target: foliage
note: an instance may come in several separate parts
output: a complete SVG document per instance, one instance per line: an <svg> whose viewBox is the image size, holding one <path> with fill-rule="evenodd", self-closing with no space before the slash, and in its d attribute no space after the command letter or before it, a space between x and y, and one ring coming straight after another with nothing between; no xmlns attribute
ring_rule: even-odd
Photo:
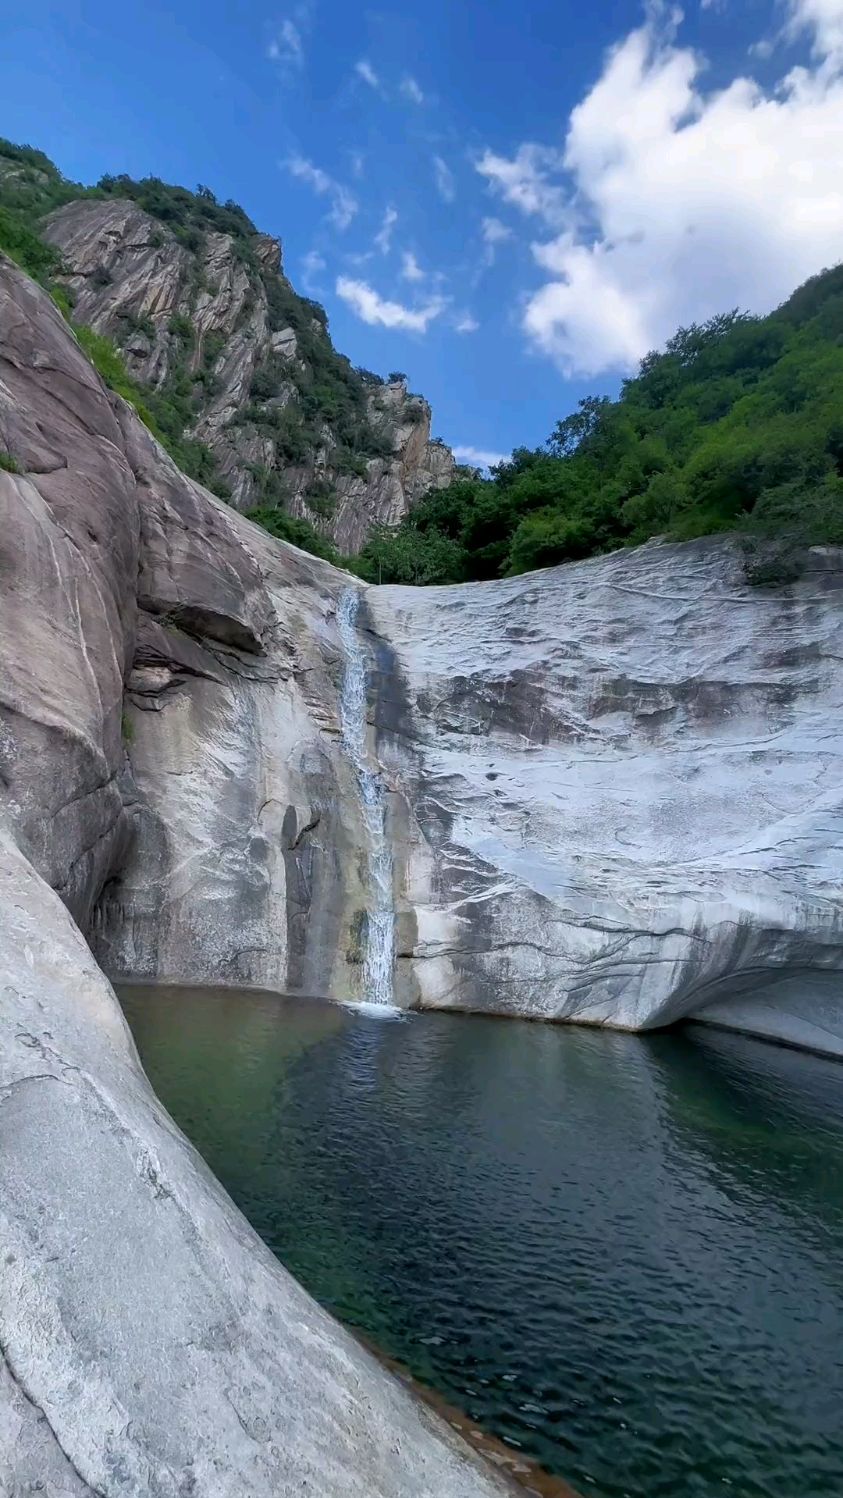
<svg viewBox="0 0 843 1498"><path fill-rule="evenodd" d="M299 297L282 274L262 276L268 306L270 331L292 328L296 335L297 351L295 359L275 362L272 372L277 380L273 391L270 370L256 371L251 393L253 403L277 392L279 382L288 381L295 386L298 405L311 448L319 445L319 429L323 424L330 427L338 446L369 456L384 456L384 439L370 421L366 395L367 387L382 381L352 367L350 361L336 351L327 336L327 319L323 307L309 299Z"/></svg>
<svg viewBox="0 0 843 1498"><path fill-rule="evenodd" d="M83 325L74 324L74 330L82 347L106 384L134 407L140 418L167 450L182 470L226 499L230 493L218 474L213 456L205 445L185 436L185 424L191 412L189 386L186 391L178 382L156 391L143 389L129 375L119 351L110 339Z"/></svg>
<svg viewBox="0 0 843 1498"><path fill-rule="evenodd" d="M55 250L37 237L17 215L0 205L0 248L25 271L34 278L44 283L59 266L59 256Z"/></svg>
<svg viewBox="0 0 843 1498"><path fill-rule="evenodd" d="M732 529L757 540L762 550L745 568L751 580L768 586L794 577L799 553L810 543L843 543L843 266L808 281L780 310L763 319L732 311L678 331L662 351L646 355L636 376L625 381L618 401L590 396L556 426L544 449L518 449L486 479L459 474L448 488L427 495L397 529L374 536L359 559L362 574L375 580L449 582L514 574L638 543L660 533L679 540ZM775 556L764 546L775 540Z"/></svg>
<svg viewBox="0 0 843 1498"><path fill-rule="evenodd" d="M0 470L12 473L20 473L21 469L15 458L9 453L0 449Z"/></svg>
<svg viewBox="0 0 843 1498"><path fill-rule="evenodd" d="M136 180L124 174L115 176L109 174L102 177L97 184L99 195L131 199L152 216L165 223L187 248L194 250L200 248L204 232L211 231L229 234L236 240L244 259L254 260L248 240L258 232L243 208L230 200L221 205L209 189L201 186L194 193L183 187L170 185L153 176Z"/></svg>
<svg viewBox="0 0 843 1498"><path fill-rule="evenodd" d="M339 563L341 559L332 543L318 533L313 526L304 520L293 517L276 508L258 507L247 512L248 517L259 524L272 535L335 564Z"/></svg>

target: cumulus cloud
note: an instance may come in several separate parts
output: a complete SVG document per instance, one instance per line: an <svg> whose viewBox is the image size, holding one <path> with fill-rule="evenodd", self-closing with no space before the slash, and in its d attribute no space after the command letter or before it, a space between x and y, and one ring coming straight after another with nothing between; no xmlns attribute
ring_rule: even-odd
<svg viewBox="0 0 843 1498"><path fill-rule="evenodd" d="M409 101L417 105L422 105L425 101L425 94L416 80L410 75L406 75L402 80L400 86L400 93Z"/></svg>
<svg viewBox="0 0 843 1498"><path fill-rule="evenodd" d="M816 59L811 67L794 67L767 91L750 77L738 77L724 87L704 90L705 60L653 20L632 32L608 54L600 78L569 117L563 151L527 143L508 158L487 151L475 165L492 189L546 231L532 251L547 280L527 301L523 316L528 337L567 372L587 375L631 369L647 350L662 343L680 325L735 306L767 311L807 276L840 259L843 242L843 193L839 165L843 148L843 0L789 0L790 25L808 36Z"/></svg>
<svg viewBox="0 0 843 1498"><path fill-rule="evenodd" d="M813 54L820 59L831 59L838 63L843 57L843 0L790 0L789 33L794 36L807 32L811 35Z"/></svg>
<svg viewBox="0 0 843 1498"><path fill-rule="evenodd" d="M455 331L459 334L470 334L477 331L480 325L478 321L469 313L464 313L455 324Z"/></svg>
<svg viewBox="0 0 843 1498"><path fill-rule="evenodd" d="M383 297L367 283L340 276L336 283L336 293L361 320L371 325L420 333L425 333L430 323L440 315L446 304L443 298L437 297L431 299L422 307L412 308Z"/></svg>
<svg viewBox="0 0 843 1498"><path fill-rule="evenodd" d="M382 255L386 255L389 251L395 226L398 221L399 216L397 212L392 206L388 206L385 211L380 229L374 238L374 243Z"/></svg>
<svg viewBox="0 0 843 1498"><path fill-rule="evenodd" d="M445 202L450 203L454 201L456 194L456 189L453 174L447 164L441 156L435 155L432 160L434 180L438 193Z"/></svg>
<svg viewBox="0 0 843 1498"><path fill-rule="evenodd" d="M305 182L317 195L331 198L331 207L327 218L339 231L346 229L358 211L359 206L355 198L339 183L323 170L306 158L299 155L294 155L286 159L285 165L287 170L298 180Z"/></svg>
<svg viewBox="0 0 843 1498"><path fill-rule="evenodd" d="M425 278L425 273L418 263L417 259L412 251L404 251L402 254L402 262L401 275L403 279L412 282L422 282Z"/></svg>
<svg viewBox="0 0 843 1498"><path fill-rule="evenodd" d="M508 461L508 455L486 450L482 450L470 445L457 445L452 448L454 456L458 462L482 469L486 469Z"/></svg>
<svg viewBox="0 0 843 1498"><path fill-rule="evenodd" d="M380 85L380 79L371 64L367 59L361 59L356 62L354 72L370 87L378 91Z"/></svg>

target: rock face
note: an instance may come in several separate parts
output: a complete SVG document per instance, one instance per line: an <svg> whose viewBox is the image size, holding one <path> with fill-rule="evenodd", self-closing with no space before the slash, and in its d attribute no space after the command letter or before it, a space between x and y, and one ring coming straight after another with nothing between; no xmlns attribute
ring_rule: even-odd
<svg viewBox="0 0 843 1498"><path fill-rule="evenodd" d="M449 448L430 440L431 410L423 398L409 394L404 383L367 383L334 353L317 305L298 298L282 271L280 242L265 235L242 237L208 231L189 244L129 198L72 201L49 216L43 236L61 251L77 320L113 338L121 347L132 376L168 397L192 402L195 409L190 435L208 446L237 508L279 503L290 514L309 521L346 553L358 552L375 523L397 523L428 489L449 484L456 466ZM358 412L350 450L347 411L343 423L314 404L314 387L325 384L324 364L335 373L333 396Z"/></svg>
<svg viewBox="0 0 843 1498"><path fill-rule="evenodd" d="M311 976L306 965L320 944L337 951L350 920L335 891L353 901L361 838L350 775L337 748L335 640L328 622L344 578L302 554L276 544L179 474L126 405L109 397L50 300L0 256L0 449L18 471L0 470L2 504L0 930L3 999L0 1042L0 1491L13 1497L43 1489L53 1498L173 1498L314 1493L329 1498L502 1498L510 1489L313 1302L273 1259L160 1107L145 1080L112 991L75 924L102 926L115 880L147 861L152 889L125 880L137 903L118 927L124 953L136 948L138 968L196 968L215 929L207 963L220 972L301 973L303 983L342 987L330 959Z"/></svg>
<svg viewBox="0 0 843 1498"><path fill-rule="evenodd" d="M0 934L4 955L0 1075L0 1491L12 1498L39 1491L53 1498L181 1498L189 1493L221 1498L299 1493L341 1498L500 1498L512 1491L310 1299L261 1243L156 1101L143 1075L114 996L66 910L4 834L0 840Z"/></svg>
<svg viewBox="0 0 843 1498"><path fill-rule="evenodd" d="M843 572L840 555L815 552L800 583L770 592L746 586L738 547L725 539L674 546L659 544L497 583L442 589L374 589L367 595L372 621L385 642L376 705L381 757L409 812L405 890L417 927L402 962L404 995L425 1006L479 1009L640 1029L694 1015L843 1054L843 905L839 896L843 857Z"/></svg>

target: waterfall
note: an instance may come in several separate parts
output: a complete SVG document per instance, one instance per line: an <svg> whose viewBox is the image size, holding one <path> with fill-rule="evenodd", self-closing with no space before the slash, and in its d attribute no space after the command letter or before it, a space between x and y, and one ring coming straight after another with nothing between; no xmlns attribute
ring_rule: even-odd
<svg viewBox="0 0 843 1498"><path fill-rule="evenodd" d="M357 627L361 590L351 585L341 595L337 614L338 628L345 659L340 698L342 743L356 772L369 842L370 893L368 902L363 964L363 999L379 1006L393 1006L394 912L392 859L386 836L384 788L380 773L370 764L367 741L367 672L366 657Z"/></svg>

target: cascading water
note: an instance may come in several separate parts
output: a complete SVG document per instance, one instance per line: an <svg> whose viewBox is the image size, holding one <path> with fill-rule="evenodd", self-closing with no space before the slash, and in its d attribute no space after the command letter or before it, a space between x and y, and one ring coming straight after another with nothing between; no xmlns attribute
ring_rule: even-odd
<svg viewBox="0 0 843 1498"><path fill-rule="evenodd" d="M363 963L363 999L375 1005L393 1007L394 913L391 853L386 836L384 790L381 775L370 765L367 742L367 673L366 658L357 627L361 590L351 585L341 594L337 614L338 628L345 658L340 697L340 714L343 745L356 771L369 841L369 860L371 891L368 904Z"/></svg>

